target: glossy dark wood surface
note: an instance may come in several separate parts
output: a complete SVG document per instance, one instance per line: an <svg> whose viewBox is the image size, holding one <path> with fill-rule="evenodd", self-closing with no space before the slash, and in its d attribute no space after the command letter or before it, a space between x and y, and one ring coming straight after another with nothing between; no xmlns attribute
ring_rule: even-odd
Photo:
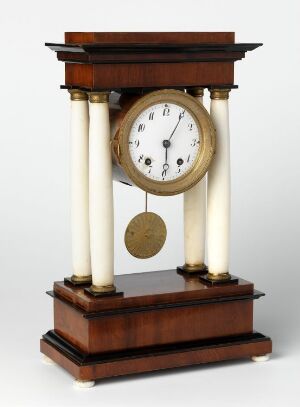
<svg viewBox="0 0 300 407"><path fill-rule="evenodd" d="M59 297L66 300L75 306L87 312L95 312L145 306L176 303L184 301L201 300L207 300L215 298L224 298L233 296L250 295L254 294L254 288L252 283L240 278L238 284L226 284L218 286L208 286L201 282L197 276L186 276L178 273L175 269L168 270L120 275L115 275L115 283L117 290L123 292L123 296L119 296L100 298L95 298L91 296L84 291L84 287L78 287L62 282L54 282L54 293Z"/></svg>
<svg viewBox="0 0 300 407"><path fill-rule="evenodd" d="M232 301L208 304L180 304L176 307L169 307L132 309L128 312L120 312L112 314L99 314L93 318L87 319L82 312L76 310L67 303L55 298L54 303L54 330L62 337L81 350L90 354L134 349L193 341L251 333L253 329L253 300Z"/></svg>
<svg viewBox="0 0 300 407"><path fill-rule="evenodd" d="M101 378L215 361L260 355L271 352L271 340L262 335L253 333L253 300L264 295L254 289L253 284L240 278L237 283L215 286L207 285L199 280L199 275L182 274L174 270L160 271L116 276L115 282L118 291L122 291L123 295L101 298L92 296L84 291L85 286L74 286L68 282L56 282L50 295L54 297L54 330L44 335L41 341L41 351L54 360L77 378Z"/></svg>
<svg viewBox="0 0 300 407"><path fill-rule="evenodd" d="M249 335L245 335L241 337L221 338L219 340L201 341L197 343L186 343L180 346L170 346L162 348L154 348L142 350L138 352L133 351L119 354L115 353L111 354L102 354L91 357L81 353L75 348L66 343L56 335L49 332L41 341L41 352L42 352L72 374L75 378L83 380L92 380L124 375L153 371L227 360L247 358L254 356L264 355L272 352L272 343L270 339L261 334L254 333Z"/></svg>
<svg viewBox="0 0 300 407"><path fill-rule="evenodd" d="M65 44L45 43L48 47L56 52L59 60L66 64L65 86L97 91L98 90L124 90L134 88L153 88L201 86L205 87L222 85L231 87L234 83L234 62L244 58L246 52L253 50L263 44L255 43L234 43L234 33L211 32L197 33L65 33Z"/></svg>
<svg viewBox="0 0 300 407"><path fill-rule="evenodd" d="M117 276L115 282L117 290L123 294L115 296L94 297L84 291L84 287L75 286L67 282L55 282L54 287L54 328L57 333L79 349L90 354L133 349L221 337L241 335L250 333L253 329L253 300L260 297L262 293L254 291L253 284L241 279L235 284L225 284L218 286L210 286L201 282L198 275L188 275L179 273L175 270L167 270L154 272L130 274Z"/></svg>
<svg viewBox="0 0 300 407"><path fill-rule="evenodd" d="M245 57L245 51L240 51L212 52L214 51L206 52L194 50L192 55L188 55L185 49L181 50L173 50L166 53L162 49L154 51L142 52L134 52L128 49L126 53L122 49L117 54L114 49L108 50L102 50L98 52L79 52L68 52L62 48L62 50L57 51L57 57L59 61L77 63L90 63L98 64L103 63L107 64L122 63L143 63L166 62L170 63L183 62L233 62L241 59Z"/></svg>
<svg viewBox="0 0 300 407"><path fill-rule="evenodd" d="M80 86L92 89L110 89L110 90L131 88L148 87L155 87L160 88L165 87L178 86L182 87L189 86L203 86L220 85L225 84L231 86L234 81L234 70L233 62L205 62L201 63L195 62L173 63L172 64L166 63L144 64L101 64L83 65L75 63L66 63L65 76L65 85L74 87ZM81 67L85 67L84 71Z"/></svg>
<svg viewBox="0 0 300 407"><path fill-rule="evenodd" d="M168 44L193 43L234 43L235 36L235 32L65 32L65 43L75 44L76 43L103 43L114 44L146 43L151 44L164 43Z"/></svg>

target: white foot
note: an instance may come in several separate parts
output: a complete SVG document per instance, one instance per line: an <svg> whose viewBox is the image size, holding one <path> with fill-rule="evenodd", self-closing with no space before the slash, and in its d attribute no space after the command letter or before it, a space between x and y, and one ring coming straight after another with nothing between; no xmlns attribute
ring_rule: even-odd
<svg viewBox="0 0 300 407"><path fill-rule="evenodd" d="M252 357L252 361L257 362L265 362L269 360L270 356L269 354L265 354L267 355L253 356Z"/></svg>
<svg viewBox="0 0 300 407"><path fill-rule="evenodd" d="M51 359L49 357L45 355L44 354L42 360L44 364L49 365L56 365L56 363Z"/></svg>
<svg viewBox="0 0 300 407"><path fill-rule="evenodd" d="M74 386L77 388L90 388L94 386L95 385L95 381L91 380L84 380L76 379L74 382Z"/></svg>

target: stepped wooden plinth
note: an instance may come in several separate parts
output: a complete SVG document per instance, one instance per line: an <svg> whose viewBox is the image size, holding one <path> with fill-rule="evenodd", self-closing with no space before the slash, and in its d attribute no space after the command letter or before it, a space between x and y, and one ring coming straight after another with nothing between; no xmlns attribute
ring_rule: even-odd
<svg viewBox="0 0 300 407"><path fill-rule="evenodd" d="M272 353L271 339L253 330L253 300L265 295L255 290L252 283L239 278L236 283L227 283L212 286L200 280L199 275L186 275L173 270L151 272L116 276L115 281L117 292L114 296L94 297L83 289L89 286L75 286L67 282L55 282L53 291L49 292L54 301L54 329L45 334L41 340L41 351L71 373L77 380L92 380L109 377L232 359L248 358Z"/></svg>

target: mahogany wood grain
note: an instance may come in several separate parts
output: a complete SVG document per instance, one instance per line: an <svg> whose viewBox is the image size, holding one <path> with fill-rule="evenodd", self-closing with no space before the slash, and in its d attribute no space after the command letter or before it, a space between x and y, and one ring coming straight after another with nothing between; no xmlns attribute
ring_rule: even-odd
<svg viewBox="0 0 300 407"><path fill-rule="evenodd" d="M89 320L83 318L81 314L73 307L67 306L57 300L54 300L54 327L57 333L63 337L75 346L81 349L82 351L89 352L89 342L90 338L89 325Z"/></svg>
<svg viewBox="0 0 300 407"><path fill-rule="evenodd" d="M207 286L199 280L199 276L195 275L191 276L179 273L175 270L166 270L147 273L140 273L116 276L115 283L118 291L123 293L118 296L94 297L84 291L84 287L74 286L68 283L59 282L54 284L54 330L73 345L90 354L139 348L213 338L231 336L249 333L253 331L253 303L254 293L253 284L241 279L235 284L226 284L218 286Z"/></svg>
<svg viewBox="0 0 300 407"><path fill-rule="evenodd" d="M208 286L201 282L197 276L193 277L180 275L176 270L164 270L145 273L124 274L115 276L115 284L118 291L123 292L123 296L107 297L100 297L96 298L86 293L83 286L73 286L62 281L54 283L54 293L67 301L87 312L98 312L110 310L170 303L175 302L210 299L212 298L229 297L235 295L253 294L254 289L253 284L246 280L240 279L238 284L225 284L218 286Z"/></svg>
<svg viewBox="0 0 300 407"><path fill-rule="evenodd" d="M78 348L90 354L106 352L126 350L177 343L213 338L238 335L253 332L253 301L232 301L218 304L198 305L187 305L179 307L126 312L106 315L93 319L85 319L82 312L76 311L68 304L54 298L55 310L54 327L56 332Z"/></svg>
<svg viewBox="0 0 300 407"><path fill-rule="evenodd" d="M126 43L124 44L133 43L163 43L167 44L188 43L192 44L203 43L234 43L235 37L235 32L65 32L65 43L75 44L76 43L106 43L115 44Z"/></svg>
<svg viewBox="0 0 300 407"><path fill-rule="evenodd" d="M227 360L247 358L271 353L272 349L272 342L266 337L259 341L253 341L245 339L240 341L234 341L222 345L222 341L205 346L193 348L188 345L183 349L173 349L163 352L159 352L151 351L137 356L133 355L127 355L122 358L113 358L104 360L99 357L99 363L95 362L88 364L77 363L68 356L68 354L61 349L59 349L44 339L41 340L41 351L59 365L71 373L75 378L83 380L92 380L138 373L154 371L163 369L174 368Z"/></svg>
<svg viewBox="0 0 300 407"><path fill-rule="evenodd" d="M175 303L184 301L205 300L216 298L253 294L254 290L253 283L240 278L238 284L225 284L217 286L208 286L201 282L197 276L181 275L175 269L140 273L118 275L115 276L115 284L118 291L123 292L123 296L103 297L95 298L85 292L84 287L73 286L67 283L59 282L54 282L54 293L72 304L88 313L112 310L120 310L126 308Z"/></svg>
<svg viewBox="0 0 300 407"><path fill-rule="evenodd" d="M87 90L119 90L123 92L127 89L177 87L182 88L196 86L227 86L232 87L234 79L234 63L244 57L246 52L251 51L263 44L257 43L234 43L234 32L153 32L105 33L87 32L85 33L65 33L65 43L45 43L49 48L56 52L59 60L64 62L66 66L65 79L65 86L74 88L78 87Z"/></svg>
<svg viewBox="0 0 300 407"><path fill-rule="evenodd" d="M209 62L197 63L189 62L187 63L178 63L132 64L100 64L86 65L74 63L66 63L65 82L66 86L81 86L86 88L103 89L138 88L142 87L201 86L226 84L231 86L234 80L233 69L234 67L233 62Z"/></svg>
<svg viewBox="0 0 300 407"><path fill-rule="evenodd" d="M78 85L76 86L82 87L93 88L94 82L93 76L94 74L93 69L93 65L75 64L65 64L65 80L67 85Z"/></svg>
<svg viewBox="0 0 300 407"><path fill-rule="evenodd" d="M218 286L211 286L201 282L198 275L183 274L173 270L160 271L116 276L115 285L122 294L117 296L95 297L85 292L83 287L75 286L67 282L55 282L53 295L54 299L54 330L44 335L41 341L41 351L70 372L74 377L84 379L93 379L190 365L215 361L260 355L271 352L271 340L253 331L253 300L264 294L255 291L252 283L241 279L235 284L226 283Z"/></svg>

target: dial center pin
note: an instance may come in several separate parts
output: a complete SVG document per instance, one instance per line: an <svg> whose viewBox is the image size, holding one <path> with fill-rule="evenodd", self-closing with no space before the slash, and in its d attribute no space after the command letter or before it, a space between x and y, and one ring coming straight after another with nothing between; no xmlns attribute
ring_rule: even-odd
<svg viewBox="0 0 300 407"><path fill-rule="evenodd" d="M170 147L171 143L170 141L166 139L167 140L163 140L163 147L168 148Z"/></svg>

